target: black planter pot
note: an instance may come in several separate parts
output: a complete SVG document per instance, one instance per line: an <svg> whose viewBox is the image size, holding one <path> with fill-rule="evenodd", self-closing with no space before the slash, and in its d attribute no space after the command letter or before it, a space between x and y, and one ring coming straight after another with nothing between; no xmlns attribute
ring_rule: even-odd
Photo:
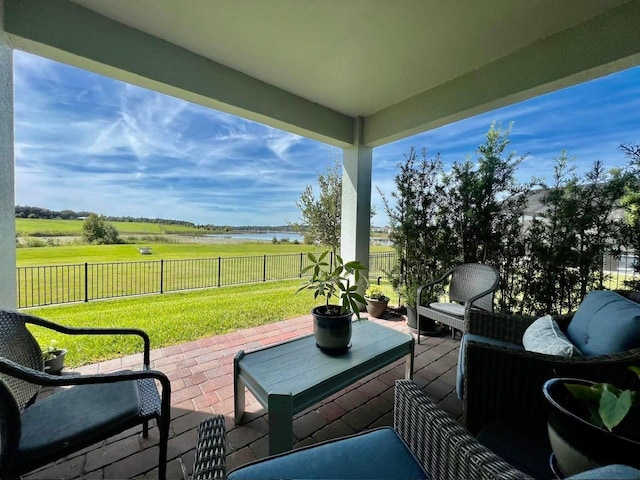
<svg viewBox="0 0 640 480"><path fill-rule="evenodd" d="M421 335L437 335L441 333L441 330L432 319L426 318L423 316L421 319ZM406 310L407 324L410 329L415 332L417 331L417 311L414 307L406 306Z"/></svg>
<svg viewBox="0 0 640 480"><path fill-rule="evenodd" d="M45 372L50 374L59 375L64 366L64 362L67 351L66 349L62 349L54 352L56 356L49 360L45 360Z"/></svg>
<svg viewBox="0 0 640 480"><path fill-rule="evenodd" d="M548 418L548 428L549 438L558 468L564 476L569 476L604 465L617 464L623 464L640 468L640 442L623 437L606 429L597 427L586 420L589 416L588 410L580 401L576 400L564 385L566 383L576 383L586 385L591 385L595 383L587 380L566 378L556 378L547 381L542 388L549 407Z"/></svg>
<svg viewBox="0 0 640 480"><path fill-rule="evenodd" d="M352 313L340 315L326 315L326 305L316 307L311 311L314 321L314 334L318 348L328 353L340 353L348 350L350 343L352 331Z"/></svg>

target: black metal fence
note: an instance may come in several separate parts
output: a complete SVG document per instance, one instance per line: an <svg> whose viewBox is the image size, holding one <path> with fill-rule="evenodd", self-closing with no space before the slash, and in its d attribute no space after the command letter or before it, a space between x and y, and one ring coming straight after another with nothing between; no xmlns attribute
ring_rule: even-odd
<svg viewBox="0 0 640 480"><path fill-rule="evenodd" d="M171 260L107 263L91 263L49 266L17 267L17 278L18 308L23 308L128 296L161 293L183 290L206 288L289 279L300 277L300 271L310 263L305 253L292 254ZM396 253L391 251L372 253L369 260L369 278L373 281L385 276L385 271L390 271L396 261Z"/></svg>

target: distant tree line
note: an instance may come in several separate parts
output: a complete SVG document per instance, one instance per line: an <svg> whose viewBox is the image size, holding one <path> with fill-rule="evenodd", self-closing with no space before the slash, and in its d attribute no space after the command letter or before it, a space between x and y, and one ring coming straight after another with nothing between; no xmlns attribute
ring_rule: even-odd
<svg viewBox="0 0 640 480"><path fill-rule="evenodd" d="M211 224L196 224L189 221L170 219L126 216L115 216L99 215L94 212L66 210L56 211L41 207L31 206L23 206L17 205L15 208L15 218L22 218L80 220L84 220L93 214L108 222L127 222L150 223L162 225L177 225L200 229L212 232L226 233L235 232L250 232L254 233L265 232L284 232L291 231L292 227L290 225L270 226L218 226Z"/></svg>

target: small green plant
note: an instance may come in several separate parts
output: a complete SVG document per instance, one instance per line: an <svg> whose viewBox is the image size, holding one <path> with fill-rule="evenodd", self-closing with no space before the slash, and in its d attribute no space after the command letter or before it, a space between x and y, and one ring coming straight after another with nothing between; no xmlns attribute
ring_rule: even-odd
<svg viewBox="0 0 640 480"><path fill-rule="evenodd" d="M631 415L628 414L635 408L638 408L640 404L640 392L629 390L621 390L614 386L608 383L598 383L591 386L569 383L565 384L567 388L575 398L583 402L590 414L589 422L598 427L605 427L610 431L619 426L623 427L622 422ZM630 366L629 370L633 371L640 379L640 367ZM638 436L636 424L634 433Z"/></svg>
<svg viewBox="0 0 640 480"><path fill-rule="evenodd" d="M384 293L384 289L380 285L372 284L366 289L365 293L365 297L371 299L381 301L388 301L389 299Z"/></svg>
<svg viewBox="0 0 640 480"><path fill-rule="evenodd" d="M42 352L44 361L49 361L56 357L59 354L60 350L56 345L57 345L57 341L55 340L51 340L48 346L42 349Z"/></svg>
<svg viewBox="0 0 640 480"><path fill-rule="evenodd" d="M366 278L361 274L367 269L361 261L352 261L345 263L339 255L335 255L336 261L335 268L331 269L331 265L325 260L330 251L325 251L317 257L312 253L307 254L311 264L302 270L302 274L312 271L311 277L297 290L296 294L305 290L312 290L315 298L326 297L326 314L331 315L343 315L350 311L356 314L360 319L358 302L366 305L366 300L356 291L361 281L366 282ZM341 305L331 305L330 301L333 296L341 300ZM353 284L350 283L350 276L353 276Z"/></svg>

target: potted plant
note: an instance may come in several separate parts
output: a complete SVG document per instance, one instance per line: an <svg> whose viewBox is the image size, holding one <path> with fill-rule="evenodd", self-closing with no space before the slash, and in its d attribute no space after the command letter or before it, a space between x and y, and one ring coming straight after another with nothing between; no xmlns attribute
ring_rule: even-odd
<svg viewBox="0 0 640 480"><path fill-rule="evenodd" d="M403 299L403 303L406 309L407 324L410 329L417 332L417 292L419 285L412 283L408 283L400 288L400 293ZM422 316L420 323L421 323L421 334L432 335L440 334L440 330L434 320Z"/></svg>
<svg viewBox="0 0 640 480"><path fill-rule="evenodd" d="M325 297L325 304L313 308L311 312L314 319L314 332L317 345L320 349L329 353L338 353L348 349L351 336L351 323L354 312L360 318L359 310L361 304L366 304L365 298L357 291L362 278L365 282L362 272L366 270L365 266L359 261L344 262L340 255L335 255L335 267L326 261L329 251L325 251L317 257L312 253L307 253L311 264L302 270L302 275L311 271L311 276L295 293L305 290L313 290L314 298ZM341 301L339 305L330 303L333 297Z"/></svg>
<svg viewBox="0 0 640 480"><path fill-rule="evenodd" d="M368 287L365 292L366 308L369 315L376 318L381 318L386 311L389 299L384 293L383 287L374 284Z"/></svg>
<svg viewBox="0 0 640 480"><path fill-rule="evenodd" d="M46 347L42 349L43 358L45 367L45 372L50 374L59 375L64 366L64 362L67 350L58 348L55 340L51 340L50 344Z"/></svg>
<svg viewBox="0 0 640 480"><path fill-rule="evenodd" d="M543 391L549 407L548 427L549 439L554 453L556 464L563 476L569 476L601 466L612 464L624 464L640 468L640 392L629 390L621 390L608 383L597 383L583 379L555 378L544 383ZM636 374L640 379L640 367L630 367Z"/></svg>

